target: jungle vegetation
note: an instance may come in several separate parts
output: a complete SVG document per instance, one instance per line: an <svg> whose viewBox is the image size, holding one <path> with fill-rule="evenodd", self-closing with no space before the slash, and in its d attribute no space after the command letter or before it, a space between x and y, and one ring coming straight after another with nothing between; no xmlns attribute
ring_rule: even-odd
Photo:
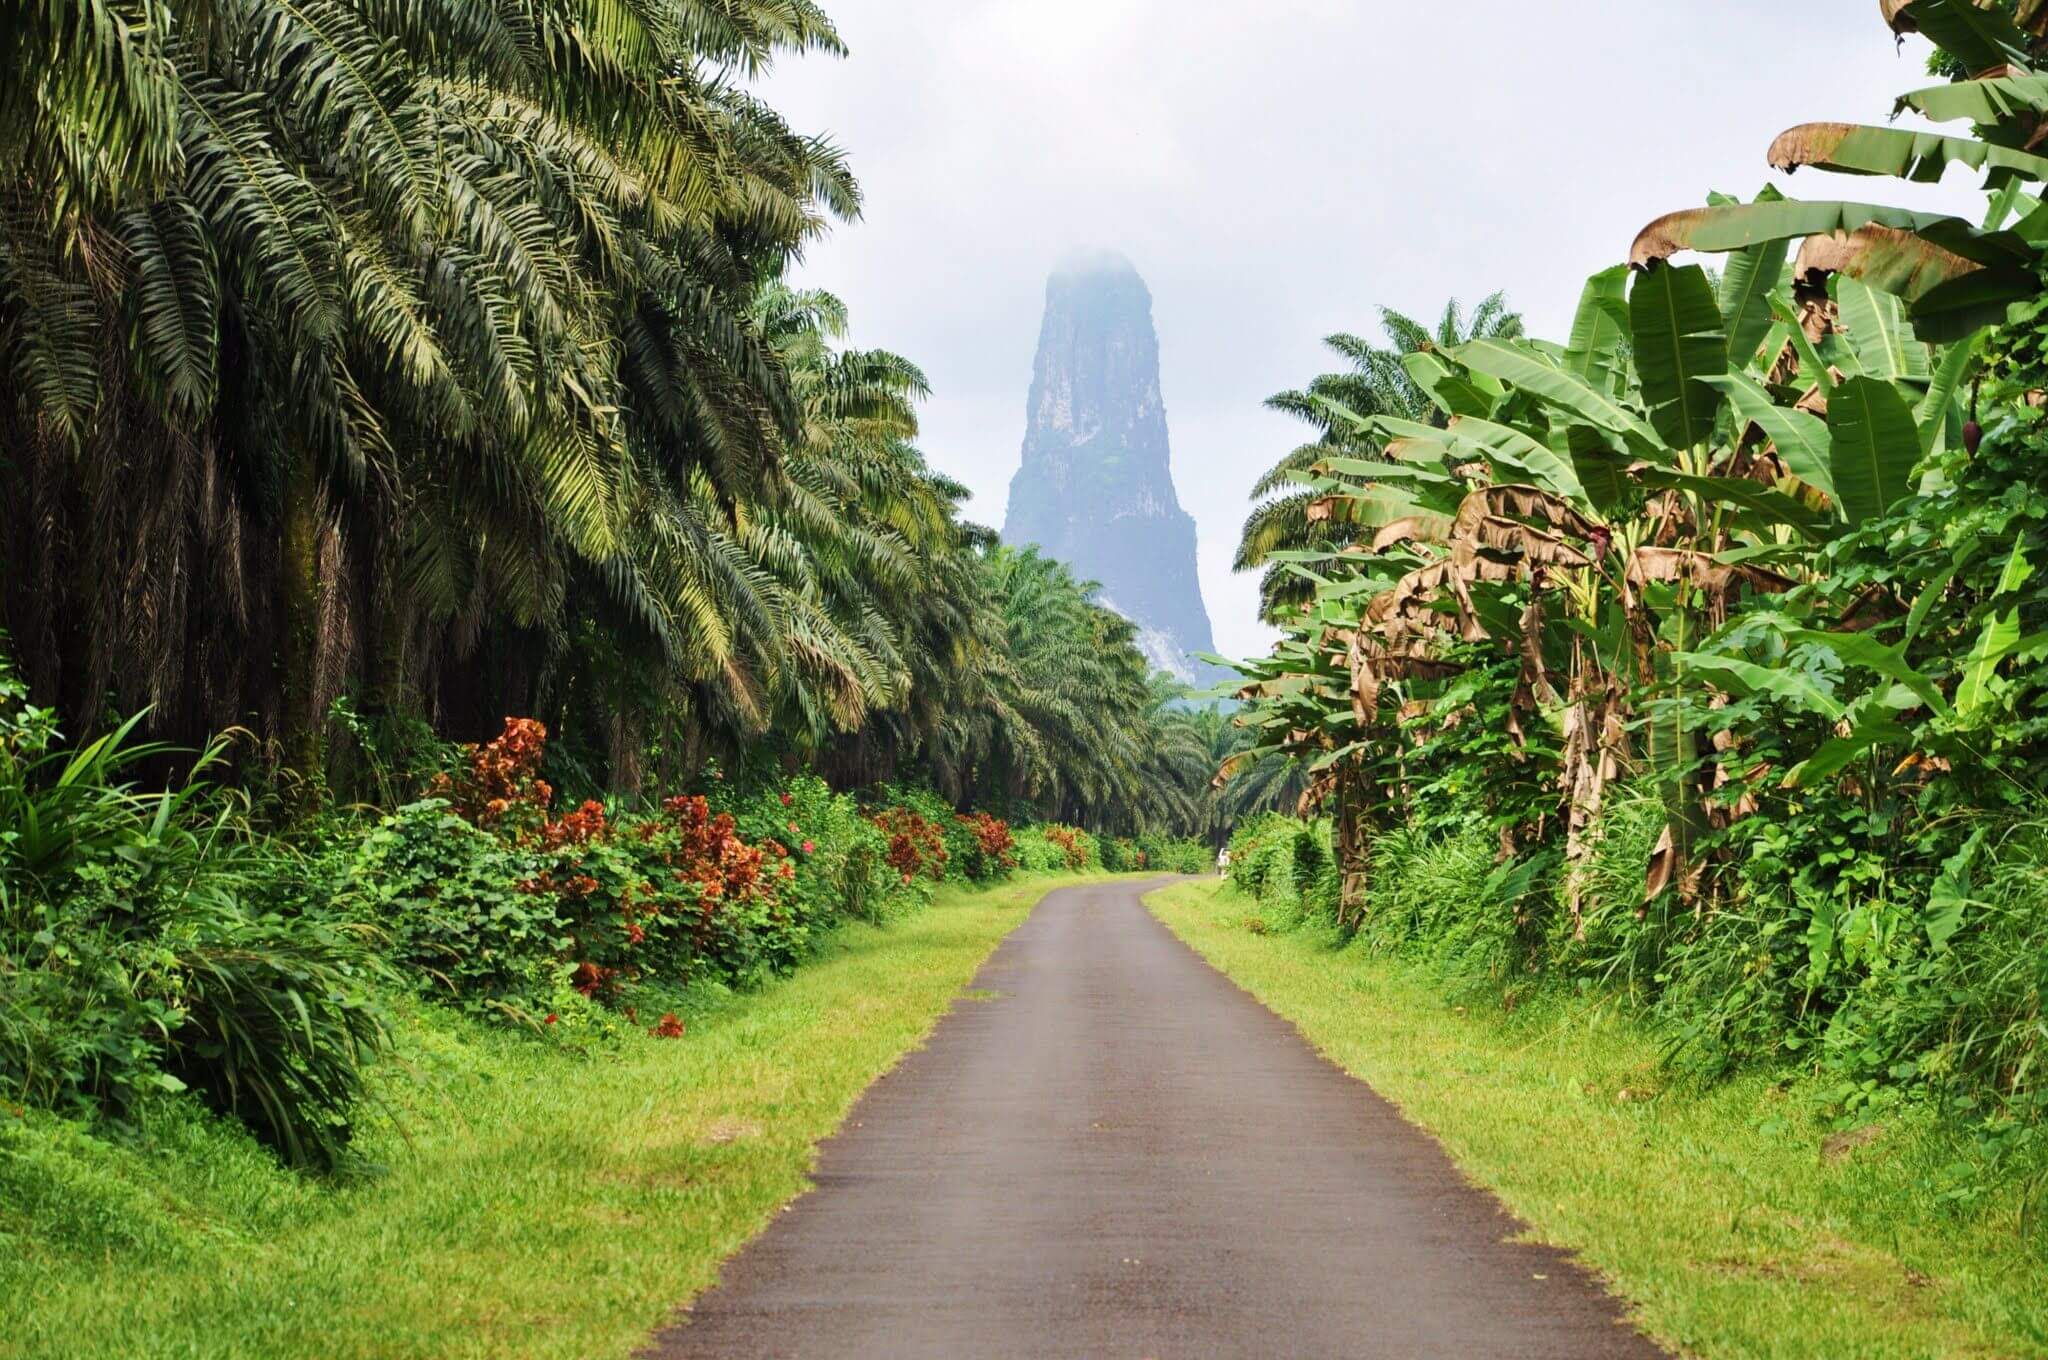
<svg viewBox="0 0 2048 1360"><path fill-rule="evenodd" d="M1466 326L1390 323L1390 351L1334 340L1356 368L1275 400L1318 424L1321 437L1278 464L1246 529L1240 565L1262 571L1280 645L1242 667L1253 745L1231 764L1288 756L1313 780L1302 809L1329 813L1327 832L1277 820L1240 828L1238 874L1251 891L1305 891L1328 923L1514 999L1535 984L1612 988L1669 1027L1671 1063L1705 1077L1758 1064L1826 1075L1847 1122L1902 1100L1929 1100L1981 1130L1991 1159L2038 1168L2048 1104L2048 727L2048 368L2044 366L2048 5L1887 0L1884 21L1939 48L1930 82L1897 101L1941 130L1824 121L1793 126L1767 150L1770 165L1919 181L1981 171L1987 205L1973 221L1871 202L1800 201L1771 186L1747 202L1719 195L1616 238L1628 261L1590 277L1568 335L1525 337L1496 298Z"/></svg>

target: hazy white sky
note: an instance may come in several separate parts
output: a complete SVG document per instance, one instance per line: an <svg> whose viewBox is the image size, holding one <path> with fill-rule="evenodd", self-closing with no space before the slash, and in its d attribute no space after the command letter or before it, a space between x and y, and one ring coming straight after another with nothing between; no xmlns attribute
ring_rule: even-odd
<svg viewBox="0 0 2048 1360"><path fill-rule="evenodd" d="M855 345L890 347L922 365L934 383L920 443L934 464L974 488L973 518L998 527L1018 457L1046 272L1073 248L1116 248L1132 258L1153 291L1179 496L1200 525L1202 585L1221 651L1241 655L1263 650L1252 576L1233 576L1229 564L1253 480L1299 438L1299 425L1262 409L1261 399L1334 366L1318 342L1331 331L1375 332L1380 304L1422 316L1501 287L1543 335L1562 331L1586 274L1621 260L1640 225L1716 190L1749 195L1771 178L1763 153L1780 129L1809 120L1884 121L1895 94L1926 83L1924 43L1895 48L1872 0L1469 0L1405 5L1349 0L826 0L852 55L787 63L766 81L766 94L800 129L828 133L848 150L867 197L866 216L812 250L800 277L841 294L851 307ZM1961 186L1921 187L1804 173L1788 189L1800 196L1957 205Z"/></svg>

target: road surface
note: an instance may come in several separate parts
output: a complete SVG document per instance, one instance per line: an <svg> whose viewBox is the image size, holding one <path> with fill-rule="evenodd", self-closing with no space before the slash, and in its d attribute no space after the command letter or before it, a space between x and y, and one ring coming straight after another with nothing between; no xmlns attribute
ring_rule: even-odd
<svg viewBox="0 0 2048 1360"><path fill-rule="evenodd" d="M1384 1357L1388 1360L1652 1360L1662 1354L1624 1324L1618 1306L1560 1252L1508 1242L1519 1227L1491 1197L1464 1184L1440 1149L1377 1095L1313 1052L1296 1032L1207 965L1146 912L1138 898L1154 884L1108 883L1055 891L999 949L931 1039L866 1094L822 1153L815 1186L725 1268L721 1283L647 1353L664 1360L1034 1357Z"/></svg>

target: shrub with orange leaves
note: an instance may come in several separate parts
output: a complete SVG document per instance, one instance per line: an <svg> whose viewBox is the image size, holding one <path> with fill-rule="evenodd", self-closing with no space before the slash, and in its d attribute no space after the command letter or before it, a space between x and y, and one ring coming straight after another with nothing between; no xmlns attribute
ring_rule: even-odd
<svg viewBox="0 0 2048 1360"><path fill-rule="evenodd" d="M958 815L956 820L972 834L978 862L969 867L970 878L996 878L1015 869L1017 864L1013 837L1007 822L984 811Z"/></svg>
<svg viewBox="0 0 2048 1360"><path fill-rule="evenodd" d="M938 882L944 880L949 857L941 828L913 809L906 807L890 807L869 819L890 841L885 861L901 875L906 883L920 874Z"/></svg>
<svg viewBox="0 0 2048 1360"><path fill-rule="evenodd" d="M1062 851L1068 870L1081 870L1090 867L1096 858L1093 837L1078 828L1057 824L1048 824L1043 829L1044 838Z"/></svg>
<svg viewBox="0 0 2048 1360"><path fill-rule="evenodd" d="M436 775L428 785L428 796L445 799L456 814L477 826L521 836L535 832L546 823L553 796L552 787L538 774L545 751L547 728L536 719L507 717L503 732L489 743L463 745L461 767Z"/></svg>
<svg viewBox="0 0 2048 1360"><path fill-rule="evenodd" d="M557 820L545 822L540 831L541 845L547 849L557 849L565 846L584 845L607 836L609 829L606 812L602 804L588 799L575 811Z"/></svg>
<svg viewBox="0 0 2048 1360"><path fill-rule="evenodd" d="M508 886L551 907L560 931L554 938L576 991L609 1002L642 980L683 981L706 972L732 983L792 966L807 934L801 921L792 921L779 895L792 883L787 853L777 844L750 845L738 834L732 815L714 812L704 796L670 797L656 815L613 821L602 803L592 800L557 818L552 811L553 789L538 775L546 752L547 728L537 720L513 718L494 741L464 749L458 767L436 778L428 792L448 802L450 812L495 836L531 868Z"/></svg>
<svg viewBox="0 0 2048 1360"><path fill-rule="evenodd" d="M696 882L707 901L748 902L772 890L763 867L768 854L764 847L749 845L738 836L732 814L711 812L708 800L699 794L668 798L663 804L664 821L655 824L652 836L643 828L643 843L657 846L656 850L678 881Z"/></svg>

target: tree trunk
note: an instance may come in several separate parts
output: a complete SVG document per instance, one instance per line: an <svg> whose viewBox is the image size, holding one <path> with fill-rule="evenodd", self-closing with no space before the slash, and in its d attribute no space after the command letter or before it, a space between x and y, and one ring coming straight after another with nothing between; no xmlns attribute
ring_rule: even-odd
<svg viewBox="0 0 2048 1360"><path fill-rule="evenodd" d="M283 769L294 776L288 793L301 812L318 806L323 778L323 716L319 710L318 680L319 636L327 586L320 574L321 508L317 472L311 450L298 451L285 490L282 519L280 564L282 623L280 755Z"/></svg>
<svg viewBox="0 0 2048 1360"><path fill-rule="evenodd" d="M609 780L612 790L631 804L637 804L644 787L644 770L642 759L645 747L645 730L641 713L621 699L615 702L610 731L610 761Z"/></svg>
<svg viewBox="0 0 2048 1360"><path fill-rule="evenodd" d="M411 683L410 633L412 620L399 601L395 572L380 573L375 589L375 613L370 622L374 647L371 701L377 712L394 718L415 713L416 709ZM384 560L394 560L398 547L387 538L379 549L393 555Z"/></svg>
<svg viewBox="0 0 2048 1360"><path fill-rule="evenodd" d="M1339 764L1336 782L1336 837L1340 876L1339 922L1348 930L1362 924L1369 909L1367 899L1369 884L1369 784L1354 762L1348 759Z"/></svg>

